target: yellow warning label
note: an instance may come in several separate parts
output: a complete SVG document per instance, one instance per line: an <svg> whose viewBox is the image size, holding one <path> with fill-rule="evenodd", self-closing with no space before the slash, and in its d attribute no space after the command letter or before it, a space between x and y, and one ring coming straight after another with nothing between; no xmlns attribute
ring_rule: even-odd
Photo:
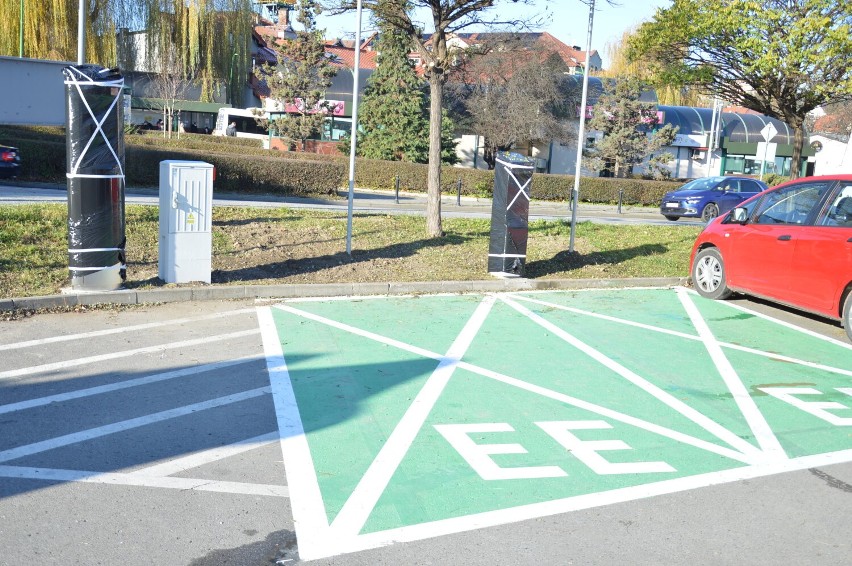
<svg viewBox="0 0 852 566"><path fill-rule="evenodd" d="M192 213L190 213L187 217L186 223L189 225L195 224L195 215Z"/></svg>

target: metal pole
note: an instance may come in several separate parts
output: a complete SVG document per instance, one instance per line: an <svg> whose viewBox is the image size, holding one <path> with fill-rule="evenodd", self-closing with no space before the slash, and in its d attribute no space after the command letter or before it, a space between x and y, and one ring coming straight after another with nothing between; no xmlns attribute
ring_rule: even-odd
<svg viewBox="0 0 852 566"><path fill-rule="evenodd" d="M358 97L360 58L360 46L362 15L362 1L357 0L357 22L355 44L355 55L353 79L353 105L351 131L348 196L347 217L346 253L351 256L352 223L353 217L355 161L357 131L358 109Z"/></svg>
<svg viewBox="0 0 852 566"><path fill-rule="evenodd" d="M460 177L457 181L457 206L461 205L460 199L461 199L462 180Z"/></svg>
<svg viewBox="0 0 852 566"><path fill-rule="evenodd" d="M711 175L712 154L715 138L715 131L717 119L717 106L718 106L716 98L714 97L710 131L708 134L707 143L707 176Z"/></svg>
<svg viewBox="0 0 852 566"><path fill-rule="evenodd" d="M86 0L79 0L78 17L78 52L77 63L81 66L85 61L85 45L86 41L85 24L85 16Z"/></svg>
<svg viewBox="0 0 852 566"><path fill-rule="evenodd" d="M618 205L617 210L618 214L622 214L622 206L624 190L619 188Z"/></svg>
<svg viewBox="0 0 852 566"><path fill-rule="evenodd" d="M571 219L569 249L569 253L574 252L575 231L577 216L577 208L579 197L579 188L582 159L582 154L585 138L585 122L588 90L589 60L591 52L591 48L595 0L590 0L589 7L589 18L587 38L587 46L581 102L579 127L578 134L578 143L574 184L572 195Z"/></svg>
<svg viewBox="0 0 852 566"><path fill-rule="evenodd" d="M399 197L400 181L400 177L398 173L395 178L395 203L399 205Z"/></svg>
<svg viewBox="0 0 852 566"><path fill-rule="evenodd" d="M24 0L20 0L20 17L19 40L19 57L23 59L24 39Z"/></svg>

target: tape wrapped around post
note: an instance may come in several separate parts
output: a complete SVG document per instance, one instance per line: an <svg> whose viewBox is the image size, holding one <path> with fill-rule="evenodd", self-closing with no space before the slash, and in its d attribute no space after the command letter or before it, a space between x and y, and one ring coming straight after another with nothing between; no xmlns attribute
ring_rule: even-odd
<svg viewBox="0 0 852 566"><path fill-rule="evenodd" d="M68 247L69 269L72 288L87 290L110 290L119 288L126 275L125 248L125 221L124 126L122 97L124 78L117 69L108 69L93 64L64 67L66 102L66 144L68 203Z"/></svg>
<svg viewBox="0 0 852 566"><path fill-rule="evenodd" d="M528 234L528 225L530 193L534 168L532 159L515 153L498 153L496 159L488 265L489 274L500 277L519 277L524 275Z"/></svg>

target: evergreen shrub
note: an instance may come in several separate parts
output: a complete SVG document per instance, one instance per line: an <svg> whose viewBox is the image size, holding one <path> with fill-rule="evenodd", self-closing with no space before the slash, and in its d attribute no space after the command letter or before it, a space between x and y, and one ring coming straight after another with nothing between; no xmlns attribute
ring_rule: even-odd
<svg viewBox="0 0 852 566"><path fill-rule="evenodd" d="M214 136L202 134L181 134L181 138L163 139L162 132L145 131L125 137L126 186L153 187L159 186L159 162L163 160L201 160L214 164L217 169L216 190L227 192L268 192L290 195L331 194L348 184L348 157L263 149L259 140ZM66 183L65 131L60 127L22 127L0 126L0 142L19 147L22 154L21 179ZM584 202L616 204L621 190L624 205L658 206L664 194L680 186L683 181L582 177L580 181L580 200ZM396 175L400 177L400 190L426 193L428 165L397 161L387 161L357 158L355 183L357 187L394 191ZM447 166L442 169L442 192L446 195L456 195L458 179L462 180L461 195L491 198L495 172ZM568 201L575 181L573 175L553 175L536 173L532 183L532 198L539 200ZM778 176L766 176L770 186L787 179Z"/></svg>

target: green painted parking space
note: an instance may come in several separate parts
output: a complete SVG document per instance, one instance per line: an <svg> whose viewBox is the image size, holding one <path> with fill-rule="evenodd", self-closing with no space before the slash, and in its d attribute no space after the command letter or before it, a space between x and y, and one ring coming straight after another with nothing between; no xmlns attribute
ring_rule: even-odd
<svg viewBox="0 0 852 566"><path fill-rule="evenodd" d="M724 482L852 460L852 347L723 302L707 301L683 288L543 292L291 301L259 311L280 429L301 557L309 559L505 523Z"/></svg>

